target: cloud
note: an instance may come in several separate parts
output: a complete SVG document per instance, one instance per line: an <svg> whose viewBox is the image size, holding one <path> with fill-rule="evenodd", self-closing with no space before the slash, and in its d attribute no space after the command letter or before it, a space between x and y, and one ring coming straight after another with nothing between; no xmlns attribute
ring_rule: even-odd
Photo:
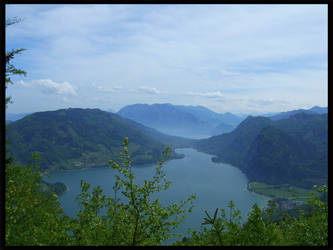
<svg viewBox="0 0 333 250"><path fill-rule="evenodd" d="M120 93L123 88L119 86L111 87L109 87L97 86L97 90L101 91L102 92L118 93Z"/></svg>
<svg viewBox="0 0 333 250"><path fill-rule="evenodd" d="M199 96L211 98L222 98L222 99L226 97L219 91L212 92L208 92L204 93L196 92L188 91L190 92L186 92L186 95Z"/></svg>
<svg viewBox="0 0 333 250"><path fill-rule="evenodd" d="M218 110L246 112L253 103L244 101L234 102L230 105L226 102L232 97L247 100L264 100L268 97L287 101L295 106L304 104L323 105L327 102L327 49L328 45L327 6L323 5L250 5L79 5L6 5L6 15L23 17L23 21L6 29L6 48L27 48L14 62L36 79L69 79L80 86L80 95L76 99L88 106L88 96L104 97L108 105L119 105L113 109L135 102L145 103L150 101L155 97L164 99L168 98L167 102L181 104L185 102L194 105L198 102L209 103ZM54 83L50 80L42 82L21 83L16 85L27 91L27 85L37 87L45 93L51 93L59 95L75 95L77 90L71 83L66 88L66 83ZM110 86L109 82L115 82L123 87ZM109 93L115 93L111 103L108 98ZM91 81L96 81L99 85L91 86ZM19 91L15 86L11 86L12 90Z"/></svg>
<svg viewBox="0 0 333 250"><path fill-rule="evenodd" d="M45 93L46 94L52 94L65 95L76 96L77 94L77 90L76 92L77 87L73 86L71 83L67 82L58 83L49 79L41 79L39 80L32 80L31 83L27 83L21 80L19 82L22 86L27 87L35 87L41 90L41 92Z"/></svg>
<svg viewBox="0 0 333 250"><path fill-rule="evenodd" d="M19 83L19 84L25 87L29 88L33 87L31 84L27 83L22 80L21 80L17 82Z"/></svg>
<svg viewBox="0 0 333 250"><path fill-rule="evenodd" d="M161 91L153 87L150 87L142 86L138 88L138 90L143 92L149 94L155 95L163 93Z"/></svg>
<svg viewBox="0 0 333 250"><path fill-rule="evenodd" d="M234 72L222 69L221 71L220 69L220 74L223 76L235 76L241 74L237 72Z"/></svg>

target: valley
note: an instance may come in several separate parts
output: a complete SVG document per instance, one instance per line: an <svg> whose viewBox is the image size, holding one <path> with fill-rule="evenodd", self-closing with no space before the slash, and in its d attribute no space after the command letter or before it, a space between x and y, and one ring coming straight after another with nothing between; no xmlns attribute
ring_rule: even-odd
<svg viewBox="0 0 333 250"><path fill-rule="evenodd" d="M148 105L139 104L124 107L117 114L97 109L85 109L73 108L29 114L22 118L9 124L6 137L10 138L9 149L9 155L25 164L30 162L30 152L38 152L41 157L40 166L42 170L52 172L61 170L91 168L107 166L110 159L118 159L123 138L129 137L129 151L134 165L157 163L161 158L162 152L166 145L171 147L170 159L178 159L184 156L175 152L175 148L186 148L190 147L205 153L212 154L212 161L232 164L245 173L250 182L262 182L270 185L291 184L303 188L309 189L314 185L327 185L327 147L328 139L327 114L323 108L315 107L309 110L296 110L274 115L275 119L259 116L249 116L244 120L232 114L218 114L206 108L199 106L178 106L170 104L160 104ZM201 139L192 139L197 135L194 128L199 124L210 123L214 125L220 123L235 126L232 131ZM185 127L191 138L169 135L160 131L158 124L163 124L168 130L172 129L177 125ZM178 115L182 115L183 119L177 119ZM124 117L130 117L134 116L133 120Z"/></svg>
<svg viewBox="0 0 333 250"><path fill-rule="evenodd" d="M13 4L4 0L3 8L5 53L4 58L4 147L5 163L3 169L4 197L3 208L4 212L3 245L8 246L246 246L329 246L328 205L328 39L328 4L263 4L93 4Z"/></svg>

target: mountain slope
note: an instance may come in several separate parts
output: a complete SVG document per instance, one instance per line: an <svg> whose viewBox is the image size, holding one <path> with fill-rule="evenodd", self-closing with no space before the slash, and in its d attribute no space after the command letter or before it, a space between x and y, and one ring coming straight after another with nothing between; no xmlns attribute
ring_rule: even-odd
<svg viewBox="0 0 333 250"><path fill-rule="evenodd" d="M323 107L315 106L311 108L308 110L319 114L323 114L328 113L328 107Z"/></svg>
<svg viewBox="0 0 333 250"><path fill-rule="evenodd" d="M203 128L206 127L206 123L200 120L192 114L183 111L177 108L170 104L155 104L151 105L143 104L128 105L117 112L121 116L135 121L149 127L154 128L164 133L172 135L184 136L184 137L192 135L202 131Z"/></svg>
<svg viewBox="0 0 333 250"><path fill-rule="evenodd" d="M234 126L224 123L221 123L215 127L211 132L212 135L219 135L225 133L231 132L234 128Z"/></svg>
<svg viewBox="0 0 333 250"><path fill-rule="evenodd" d="M214 126L218 126L219 124L223 124L232 126L234 127L238 125L243 119L244 118L239 117L228 112L224 114L220 114L202 106L189 106L173 105L179 109L181 109L186 112L190 113L195 116L201 120L209 123Z"/></svg>
<svg viewBox="0 0 333 250"><path fill-rule="evenodd" d="M236 129L229 133L211 137L207 139L200 140L193 144L195 148L201 151L218 156L213 160L227 162L236 166L239 166L243 164L243 159L247 151L256 137L263 128L273 123L270 119L263 117L258 117L248 116Z"/></svg>
<svg viewBox="0 0 333 250"><path fill-rule="evenodd" d="M248 178L252 181L262 181L270 184L285 183L293 184L304 187L310 187L315 184L326 184L327 179L328 161L328 131L327 114L314 114L297 113L289 118L275 121L262 117L249 117L245 120L233 131L229 133L199 141L193 144L195 148L201 151L216 155L212 160L229 163L238 167L247 174Z"/></svg>
<svg viewBox="0 0 333 250"><path fill-rule="evenodd" d="M141 130L147 135L160 142L173 148L176 148L191 147L192 143L193 143L199 140L197 139L191 139L177 136L173 136L162 133L153 128L147 127L130 119L124 118L125 119L133 126L138 129Z"/></svg>
<svg viewBox="0 0 333 250"><path fill-rule="evenodd" d="M118 111L118 114L124 117L135 121L149 127L154 128L162 132L167 134L185 137L207 137L217 132L220 133L230 132L235 126L234 124L241 121L242 118L229 114L221 115L201 106L184 106L168 104L154 104L150 105L144 104L135 104L126 106ZM232 124L227 123L223 120L229 120Z"/></svg>
<svg viewBox="0 0 333 250"><path fill-rule="evenodd" d="M25 163L27 163L32 152L39 152L41 156L40 167L52 170L99 166L107 166L110 159L118 161L122 143L125 137L129 137L129 150L134 164L149 163L156 163L160 158L165 145L146 134L143 130L136 127L127 120L117 115L96 109L76 109L69 108L55 111L39 112L29 115L20 120L9 124L9 128L6 135L11 140L8 146L9 154ZM172 157L178 157L173 151Z"/></svg>
<svg viewBox="0 0 333 250"><path fill-rule="evenodd" d="M306 110L307 109L301 109L288 111L279 113L272 116L266 116L273 120L277 120L284 119L288 118L294 115L299 113L314 114L324 114L328 112L328 108L315 106L311 108Z"/></svg>
<svg viewBox="0 0 333 250"><path fill-rule="evenodd" d="M272 184L292 183L295 185L309 188L314 183L320 182L325 183L322 179L323 175L319 174L324 172L314 170L312 165L314 161L318 160L315 151L316 151L313 145L305 143L300 138L292 136L285 132L273 126L270 126L263 129L255 139L247 153L245 162L242 169L246 174L249 180L251 180ZM307 180L310 176L312 180Z"/></svg>

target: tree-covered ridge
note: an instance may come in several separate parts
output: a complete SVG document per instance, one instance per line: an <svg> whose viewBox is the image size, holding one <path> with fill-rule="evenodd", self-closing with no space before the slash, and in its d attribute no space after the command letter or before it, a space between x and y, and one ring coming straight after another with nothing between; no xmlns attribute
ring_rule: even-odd
<svg viewBox="0 0 333 250"><path fill-rule="evenodd" d="M199 141L194 143L194 147L201 151L216 155L213 161L220 161L230 163L238 167L245 172L248 178L252 181L259 181L271 184L277 184L288 183L303 187L310 188L316 184L327 184L328 158L328 127L327 114L314 114L298 113L287 119L273 121L268 118L260 117L249 117L244 121L233 131L229 133Z"/></svg>
<svg viewBox="0 0 333 250"><path fill-rule="evenodd" d="M250 148L251 144L262 128L272 124L272 122L270 119L263 117L257 117L249 116L241 123L240 123L236 129L229 133L211 137L207 139L203 139L193 144L194 148L207 153L211 154L216 155L215 161L223 161L232 164L236 166L240 166L243 164L243 160L248 149Z"/></svg>
<svg viewBox="0 0 333 250"><path fill-rule="evenodd" d="M11 139L8 148L9 154L23 163L27 163L30 156L31 152L38 152L41 157L40 165L42 169L56 170L98 166L107 166L108 162L111 158L116 158L121 149L120 144L124 137L129 137L133 138L129 145L129 149L135 164L150 163L158 161L165 145L152 137L134 125L129 121L117 115L97 109L88 109L70 108L54 111L38 112L27 116L8 125L6 137ZM173 152L170 157L181 157Z"/></svg>

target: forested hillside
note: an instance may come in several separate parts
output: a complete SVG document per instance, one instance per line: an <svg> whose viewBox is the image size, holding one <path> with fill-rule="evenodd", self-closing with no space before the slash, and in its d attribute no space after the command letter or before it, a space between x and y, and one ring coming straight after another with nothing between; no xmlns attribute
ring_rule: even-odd
<svg viewBox="0 0 333 250"><path fill-rule="evenodd" d="M263 117L258 117L248 116L235 130L229 133L211 137L207 139L203 139L193 144L194 148L207 153L212 154L218 157L213 159L216 161L223 161L232 164L236 166L241 166L244 162L244 158L246 153L250 147L253 141L259 133L261 129L273 123L270 119Z"/></svg>
<svg viewBox="0 0 333 250"><path fill-rule="evenodd" d="M230 163L238 167L245 172L248 177L251 181L260 181L272 184L276 184L289 183L304 187L310 188L314 185L326 184L327 180L328 162L328 127L327 114L315 114L297 113L289 118L275 121L262 117L249 117L244 121L233 131L229 133L207 139L194 143L194 147L201 151L216 155L212 160Z"/></svg>
<svg viewBox="0 0 333 250"><path fill-rule="evenodd" d="M132 139L129 145L129 149L132 156L134 164L151 163L157 162L160 158L165 145L159 141L153 138L136 125L120 116L96 109L74 109L70 108L56 111L39 112L29 115L9 125L6 136L11 139L8 147L9 155L24 163L28 163L31 152L38 152L41 157L40 165L42 169L56 170L59 169L71 169L84 167L103 166L108 165L108 161L113 158L117 158L121 148L121 142L126 135ZM172 153L170 158L180 157L178 154Z"/></svg>

